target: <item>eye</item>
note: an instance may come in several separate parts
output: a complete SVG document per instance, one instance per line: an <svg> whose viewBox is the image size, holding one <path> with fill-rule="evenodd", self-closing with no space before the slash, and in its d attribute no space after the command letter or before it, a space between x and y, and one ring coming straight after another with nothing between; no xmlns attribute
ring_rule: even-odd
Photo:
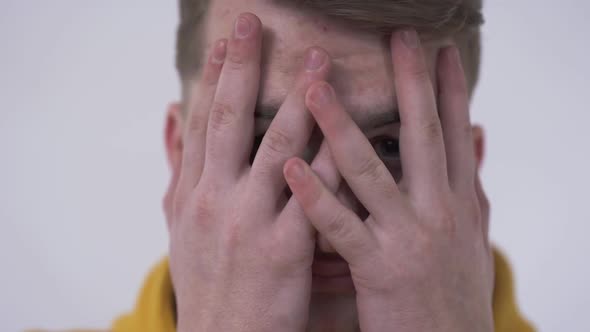
<svg viewBox="0 0 590 332"><path fill-rule="evenodd" d="M400 181L403 175L400 155L399 144L399 139L388 136L379 136L370 140L372 145L374 149L377 154L394 178L396 182Z"/></svg>
<svg viewBox="0 0 590 332"><path fill-rule="evenodd" d="M371 145L372 143L374 149L378 155L383 161L392 160L399 160L400 156L399 145L399 140L388 136L380 136L371 140Z"/></svg>

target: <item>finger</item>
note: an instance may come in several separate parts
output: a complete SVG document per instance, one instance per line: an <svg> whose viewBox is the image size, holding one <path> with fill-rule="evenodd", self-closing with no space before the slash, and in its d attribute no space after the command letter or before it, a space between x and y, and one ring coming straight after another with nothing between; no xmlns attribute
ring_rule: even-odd
<svg viewBox="0 0 590 332"><path fill-rule="evenodd" d="M472 131L469 114L469 105L467 87L458 49L453 46L442 50L439 56L438 67L438 99L447 160L449 182L452 188L457 191L472 193L474 184L476 163L475 161Z"/></svg>
<svg viewBox="0 0 590 332"><path fill-rule="evenodd" d="M320 178L326 187L330 192L335 193L338 189L341 183L342 178L333 159L330 149L326 141L324 141L320 147L319 151L317 155L311 164L311 168L314 173Z"/></svg>
<svg viewBox="0 0 590 332"><path fill-rule="evenodd" d="M306 98L306 103L322 131L329 146L336 165L354 193L372 215L381 220L390 215L392 206L399 208L400 194L394 179L389 171L377 155L372 146L363 133L350 116L343 108L336 97L333 89L327 82L319 82L312 85L308 91Z"/></svg>
<svg viewBox="0 0 590 332"><path fill-rule="evenodd" d="M304 62L304 67L300 73L294 88L285 100L265 134L252 165L251 175L256 179L255 183L260 188L256 192L262 193L261 200L266 201L276 200L284 190L285 184L282 170L285 162L290 158L302 155L315 125L313 118L305 108L305 94L309 86L314 82L326 78L330 66L328 54L322 49L314 47L307 50Z"/></svg>
<svg viewBox="0 0 590 332"><path fill-rule="evenodd" d="M321 181L305 162L297 158L293 158L286 163L284 171L287 181L294 195L301 206L305 214L319 233L326 237L339 254L351 265L359 264L371 253L376 243L372 234L358 217L349 209L342 205L334 195Z"/></svg>
<svg viewBox="0 0 590 332"><path fill-rule="evenodd" d="M214 44L213 48L206 64L204 65L201 78L198 82L193 95L188 97L189 101L187 107L187 124L185 127L183 143L183 157L182 161L178 192L185 193L196 186L200 178L205 158L205 144L207 127L208 123L209 111L215 92L226 54L227 40L222 38Z"/></svg>
<svg viewBox="0 0 590 332"><path fill-rule="evenodd" d="M311 165L311 168L330 193L334 193L337 191L341 181L341 177L331 155L328 145L323 142L316 157L314 159ZM302 231L308 234L314 234L315 230L312 225L308 220L301 206L295 196L292 196L287 203L280 216L277 223L277 227L285 229L287 233L296 234Z"/></svg>
<svg viewBox="0 0 590 332"><path fill-rule="evenodd" d="M228 43L227 50L227 56L223 67L210 113L207 131L205 171L217 174L223 174L220 179L228 179L237 176L238 172L248 164L248 158L253 141L254 119L254 112L259 88L262 33L262 26L260 21L255 15L247 13L239 16L234 25L234 32Z"/></svg>
<svg viewBox="0 0 590 332"><path fill-rule="evenodd" d="M448 185L445 155L441 124L438 116L434 92L425 58L418 35L415 30L405 30L393 34L391 42L391 48L394 73L394 81L400 115L400 151L404 176L408 183L410 190L410 195L431 196L440 194L442 188Z"/></svg>

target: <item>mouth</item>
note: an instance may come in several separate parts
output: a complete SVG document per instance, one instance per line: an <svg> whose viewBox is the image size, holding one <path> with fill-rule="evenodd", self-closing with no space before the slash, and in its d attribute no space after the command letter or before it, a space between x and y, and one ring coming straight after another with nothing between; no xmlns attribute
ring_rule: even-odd
<svg viewBox="0 0 590 332"><path fill-rule="evenodd" d="M317 277L330 278L350 276L350 269L348 263L342 258L340 256L327 258L325 257L319 257L316 255L313 262L312 267L312 275Z"/></svg>
<svg viewBox="0 0 590 332"><path fill-rule="evenodd" d="M320 255L316 254L312 266L312 291L319 293L354 293L354 287L348 263L338 255Z"/></svg>

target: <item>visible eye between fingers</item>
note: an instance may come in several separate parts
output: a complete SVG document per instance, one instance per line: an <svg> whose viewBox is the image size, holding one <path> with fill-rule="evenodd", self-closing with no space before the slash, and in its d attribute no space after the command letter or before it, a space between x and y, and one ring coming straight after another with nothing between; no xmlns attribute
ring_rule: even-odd
<svg viewBox="0 0 590 332"><path fill-rule="evenodd" d="M370 140L375 150L379 157L383 160L400 160L399 140L395 138L384 136L380 136Z"/></svg>

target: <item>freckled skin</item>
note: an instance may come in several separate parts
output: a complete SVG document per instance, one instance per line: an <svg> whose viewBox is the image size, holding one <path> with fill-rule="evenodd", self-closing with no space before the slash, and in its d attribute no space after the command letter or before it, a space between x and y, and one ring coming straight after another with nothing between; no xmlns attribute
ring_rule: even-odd
<svg viewBox="0 0 590 332"><path fill-rule="evenodd" d="M395 106L395 97L388 39L376 34L355 30L349 22L345 24L313 13L300 11L276 5L268 0L212 0L206 23L206 55L216 39L230 37L233 27L233 20L242 12L252 12L260 18L264 26L262 78L259 98L262 103L284 99L295 80L295 75L302 64L304 51L309 47L316 45L322 47L330 54L333 64L329 79L344 106L354 119L359 116L359 109L373 109L380 106L388 105ZM313 294L310 309L310 319L308 331L355 331L359 328L354 294L327 295L323 294ZM447 41L439 41L435 44L425 45L431 76L435 73L435 60L439 47L450 43ZM320 250L326 252L335 252L326 239L320 237L317 242Z"/></svg>

